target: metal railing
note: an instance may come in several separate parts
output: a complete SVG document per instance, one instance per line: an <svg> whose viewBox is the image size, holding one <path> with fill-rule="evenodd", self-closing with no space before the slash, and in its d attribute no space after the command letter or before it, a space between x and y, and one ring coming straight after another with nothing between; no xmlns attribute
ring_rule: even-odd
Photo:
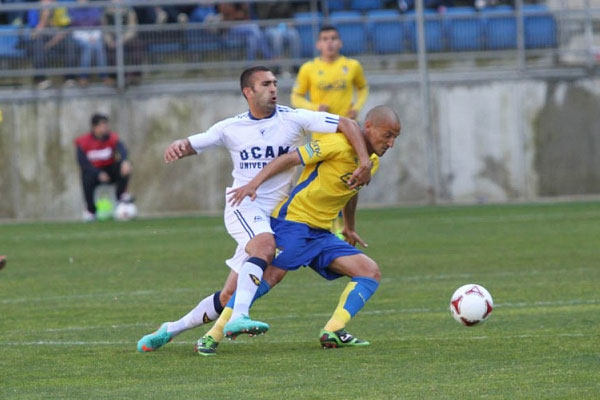
<svg viewBox="0 0 600 400"><path fill-rule="evenodd" d="M101 9L103 14L112 13L114 23L100 26L58 26L39 28L26 25L0 25L0 85L29 84L29 78L63 77L69 79L94 75L114 81L117 88L124 89L129 78L181 77L185 74L198 74L205 77L229 77L228 71L237 76L240 69L255 62L286 70L295 68L315 54L314 45L319 26L330 22L339 28L344 44L343 52L360 60L370 69L417 70L420 54L429 68L450 71L487 66L524 72L531 68L557 68L574 65L592 68L598 63L600 52L593 43L599 29L600 9L591 9L589 0L584 0L583 7L548 10L523 6L522 1L517 1L515 9L500 7L482 11L464 9L448 10L442 14L422 11L411 13L365 11L361 13L329 11L326 0L307 1L305 7L308 12L298 13L291 18L242 21L224 21L210 17L201 22L191 18L186 22L162 24L127 24L127 16L133 11L132 7L174 5L166 0L118 1L31 3L0 3L0 13L24 11L33 15L45 9ZM289 39L297 42L284 47L281 54L273 55L273 44L266 33L282 29L291 32ZM212 6L215 2L203 1L177 0L176 5ZM93 36L100 39L102 45L91 50L80 42ZM257 3L269 3L273 1L264 0Z"/></svg>

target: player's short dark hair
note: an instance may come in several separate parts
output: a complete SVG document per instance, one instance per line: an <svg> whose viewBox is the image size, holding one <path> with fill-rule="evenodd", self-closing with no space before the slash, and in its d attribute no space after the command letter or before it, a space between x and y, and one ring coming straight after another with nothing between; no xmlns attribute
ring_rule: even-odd
<svg viewBox="0 0 600 400"><path fill-rule="evenodd" d="M324 25L320 28L319 32L319 36L322 32L329 31L335 31L339 36L339 32L338 30L335 26L331 25Z"/></svg>
<svg viewBox="0 0 600 400"><path fill-rule="evenodd" d="M259 71L272 72L274 72L272 70L265 66L260 65L258 66L251 67L243 71L240 77L240 85L242 92L245 87L251 87L252 85L251 79L254 73Z"/></svg>
<svg viewBox="0 0 600 400"><path fill-rule="evenodd" d="M108 122L109 120L108 116L104 115L106 114L96 113L91 117L91 123L92 127L96 126L103 122Z"/></svg>

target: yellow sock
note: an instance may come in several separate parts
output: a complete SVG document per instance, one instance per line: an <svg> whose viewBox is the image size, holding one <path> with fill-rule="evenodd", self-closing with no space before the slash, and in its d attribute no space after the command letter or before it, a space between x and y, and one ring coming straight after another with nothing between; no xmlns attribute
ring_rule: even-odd
<svg viewBox="0 0 600 400"><path fill-rule="evenodd" d="M342 293L338 304L332 316L325 326L324 329L327 331L334 332L341 329L345 327L348 322L350 321L351 317L350 313L346 310L344 308L349 293L353 290L357 283L355 282L349 282L348 284Z"/></svg>
<svg viewBox="0 0 600 400"><path fill-rule="evenodd" d="M222 312L220 316L215 323L211 329L207 332L205 336L208 335L212 336L213 339L218 342L222 341L224 334L224 326L229 320L231 316L233 309L229 307L225 307Z"/></svg>

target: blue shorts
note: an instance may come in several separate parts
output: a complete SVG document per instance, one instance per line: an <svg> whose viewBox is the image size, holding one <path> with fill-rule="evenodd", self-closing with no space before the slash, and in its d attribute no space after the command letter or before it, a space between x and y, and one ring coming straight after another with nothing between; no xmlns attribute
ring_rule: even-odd
<svg viewBox="0 0 600 400"><path fill-rule="evenodd" d="M279 252L271 264L277 267L288 271L297 269L302 266L308 266L329 281L343 276L328 270L328 266L338 257L354 255L363 253L329 231L321 229L314 229L305 224L296 222L278 219L271 217L271 227L274 232L277 247Z"/></svg>

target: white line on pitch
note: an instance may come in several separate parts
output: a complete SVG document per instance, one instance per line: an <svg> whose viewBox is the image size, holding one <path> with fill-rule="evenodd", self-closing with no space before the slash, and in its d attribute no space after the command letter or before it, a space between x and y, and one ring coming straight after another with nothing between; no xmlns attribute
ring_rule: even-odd
<svg viewBox="0 0 600 400"><path fill-rule="evenodd" d="M74 299L97 298L111 298L123 296L155 296L167 293L182 293L203 290L200 288L173 288L171 289L149 290L143 290L108 293L90 293L56 296L24 297L0 300L0 304L7 304L31 302L39 302ZM595 268L579 268L577 269L543 270L526 270L518 272L512 271L485 274L485 278L509 276L512 277L546 275L550 273L566 274L581 273L598 270ZM457 274L422 275L401 277L397 279L400 281L426 281L430 280L465 279L475 279L482 276L474 273ZM311 286L331 286L332 283L324 281L316 281L311 283ZM283 289L296 286L296 284L288 283L283 283L278 285L279 289ZM387 283L395 281L396 279L387 278L383 278L381 283ZM207 293L211 290L207 290Z"/></svg>
<svg viewBox="0 0 600 400"><path fill-rule="evenodd" d="M158 320L154 322L141 322L126 324L94 325L88 326L71 326L59 328L51 328L40 330L34 330L28 329L27 331L15 330L5 332L5 334L20 334L45 333L92 330L101 329L123 329L139 327L155 327L161 324ZM554 307L578 305L593 305L600 304L600 299L596 300L580 299L572 299L568 300L548 301L531 302L529 303L524 302L516 303L504 303L496 304L495 307L505 308L548 307ZM404 309L363 310L360 314L365 315L405 314L432 313L446 312L447 308L438 308L434 309L428 308L406 308ZM310 313L306 314L294 314L276 315L269 317L269 320L285 320L310 317L327 317L331 315L330 313Z"/></svg>
<svg viewBox="0 0 600 400"><path fill-rule="evenodd" d="M560 334L529 334L488 336L488 335L468 337L463 336L459 337L455 336L449 337L425 336L387 338L386 341L448 341L460 342L466 340L494 340L501 339L505 340L516 339L545 338L569 338L592 337L597 337L597 334L572 333L562 333ZM0 346L110 346L121 345L134 346L136 342L130 341L43 341L13 342L0 342ZM270 337L268 339L268 343L291 343L289 340ZM175 341L168 346L178 345L193 346L196 342L182 341ZM254 341L247 341L241 340L233 342L226 342L235 345L244 345L255 344ZM292 343L307 342L313 342L313 340L299 340L295 339Z"/></svg>

